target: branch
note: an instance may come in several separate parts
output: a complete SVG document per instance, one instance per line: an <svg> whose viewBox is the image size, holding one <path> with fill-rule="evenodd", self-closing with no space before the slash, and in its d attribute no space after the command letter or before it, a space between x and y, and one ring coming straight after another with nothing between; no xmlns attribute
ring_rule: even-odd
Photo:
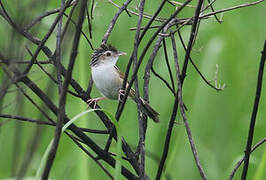
<svg viewBox="0 0 266 180"><path fill-rule="evenodd" d="M81 6L78 21L76 32L74 37L72 51L71 53L66 76L60 93L60 82L59 85L59 90L60 94L59 103L59 107L57 115L58 119L56 127L55 132L53 143L47 159L46 164L44 171L42 175L42 180L47 180L56 154L59 142L61 136L62 128L65 116L65 110L66 98L68 87L72 78L72 73L75 61L77 55L77 51L79 43L81 31L85 13L85 11L87 4L87 0L82 0L81 2ZM64 0L62 0L63 4L61 8L65 7L64 6ZM59 64L60 60L58 63Z"/></svg>
<svg viewBox="0 0 266 180"><path fill-rule="evenodd" d="M26 31L29 31L32 27L38 23L44 18L53 14L58 13L59 13L61 8L58 8L48 11L45 12L41 15L36 18L29 24L24 28ZM69 7L72 5L67 6Z"/></svg>
<svg viewBox="0 0 266 180"><path fill-rule="evenodd" d="M146 177L145 170L145 142L147 123L147 116L141 113L141 106L139 89L138 78L136 78L135 81L135 89L137 102L138 112L139 132L139 150L140 154L139 171L139 175L140 179L149 179L147 175ZM139 16L137 26L137 30L135 36L133 54L133 63L134 67L135 67L138 61L138 52L140 37L140 29L143 17L143 15L145 0L141 0L140 4L139 5ZM139 155L138 153L137 156Z"/></svg>
<svg viewBox="0 0 266 180"><path fill-rule="evenodd" d="M261 52L262 54L260 62L259 70L258 75L257 84L257 88L254 103L253 110L250 122L249 129L248 137L245 152L244 161L244 165L241 178L243 180L247 179L246 178L248 169L250 153L251 153L251 149L254 132L256 120L258 109L261 93L263 77L264 68L266 56L266 39L265 39L263 51Z"/></svg>
<svg viewBox="0 0 266 180"><path fill-rule="evenodd" d="M248 3L248 2L243 4L232 7L219 10L215 11L216 12L212 12L202 15L200 15L199 18L203 18L207 17L221 13L237 9L246 7L255 5L260 3L266 0L259 0L254 2Z"/></svg>
<svg viewBox="0 0 266 180"><path fill-rule="evenodd" d="M212 1L212 2L209 0L208 0L208 4L209 3L207 7L210 7L213 13L214 12L215 12L214 8L213 7L213 3L217 0ZM218 19L217 15L215 14L214 16L215 18L218 23L222 23L222 21Z"/></svg>
<svg viewBox="0 0 266 180"><path fill-rule="evenodd" d="M168 80L166 80L155 71L153 67L151 67L151 70L153 74L161 80L172 93L175 97L175 93L176 94L174 90L167 81Z"/></svg>
<svg viewBox="0 0 266 180"><path fill-rule="evenodd" d="M198 0L197 8L196 9L195 14L195 18L193 22L191 30L190 37L186 52L184 62L183 69L182 67L181 83L183 84L184 79L185 79L187 68L189 58L192 48L194 40L196 37L196 31L198 26L198 22L201 8L203 3L203 0Z"/></svg>
<svg viewBox="0 0 266 180"><path fill-rule="evenodd" d="M189 55L189 60L198 74L199 74L203 81L209 86L217 91L221 91L225 89L224 88L223 85L220 89L218 86L218 88L210 83L210 81L208 81L200 71L190 56ZM185 51L187 50L187 49L184 42L181 34L179 28L178 31L177 30L179 37L180 41Z"/></svg>
<svg viewBox="0 0 266 180"><path fill-rule="evenodd" d="M244 161L244 157L240 159L236 164L234 168L229 177L229 180L232 180L236 172L240 166ZM261 145L265 142L266 142L266 138L264 138L257 143L257 144L252 147L251 152L252 153L254 151Z"/></svg>
<svg viewBox="0 0 266 180"><path fill-rule="evenodd" d="M175 63L176 71L176 75L178 83L178 91L177 89L178 97L178 101L180 108L181 113L186 129L187 134L191 148L196 164L200 173L202 179L205 180L207 179L203 169L200 162L196 148L192 135L191 130L188 123L187 117L186 117L184 104L182 98L182 81L180 77L180 72L178 60L177 56L176 45L173 34L172 34L171 38L172 40L173 48Z"/></svg>
<svg viewBox="0 0 266 180"><path fill-rule="evenodd" d="M30 61L26 60L9 60L11 61L3 60L1 58L0 63L7 64L27 64L32 63ZM51 64L51 61L47 60L48 61L42 61L34 62L34 64L39 64L37 63L42 64Z"/></svg>
<svg viewBox="0 0 266 180"><path fill-rule="evenodd" d="M139 13L135 12L131 10L126 9L127 11L136 16L139 16ZM153 17L151 15L143 14L143 17L147 19L153 19ZM157 18L157 16L154 20L159 22L163 22L166 20L163 18ZM111 0L107 0L116 7L120 9L120 6L115 3ZM168 0L162 0L166 2Z"/></svg>
<svg viewBox="0 0 266 180"><path fill-rule="evenodd" d="M106 44L109 36L110 36L111 32L112 31L117 20L121 13L125 10L128 5L132 0L127 0L121 7L120 9L119 7L119 10L115 15L111 21L111 22L102 40L102 44Z"/></svg>
<svg viewBox="0 0 266 180"><path fill-rule="evenodd" d="M33 119L20 116L15 115L1 114L0 115L1 118L14 119L22 121L34 123L39 124L46 125L55 126L55 123L45 121L37 120Z"/></svg>
<svg viewBox="0 0 266 180"><path fill-rule="evenodd" d="M74 138L68 134L69 136L77 146L85 152L89 157L93 159L96 163L107 175L110 179L114 180L114 178L110 172L94 157L87 149L82 146L83 145L74 139L76 138Z"/></svg>
<svg viewBox="0 0 266 180"><path fill-rule="evenodd" d="M61 41L62 35L62 16L59 20L57 29L56 42L56 49L54 55L55 53L55 62L57 73L58 90L59 94L60 95L62 91L62 79L61 75L62 71L60 66L61 60L61 45L62 39ZM62 9L65 3L65 1L63 0L61 0L61 7Z"/></svg>
<svg viewBox="0 0 266 180"><path fill-rule="evenodd" d="M175 94L175 99L173 107L172 113L168 126L168 128L165 140L163 151L163 153L161 157L157 172L156 179L156 180L160 180L164 167L167 156L169 151L171 136L172 132L176 117L177 113L178 105L178 88L177 91ZM177 58L178 58L176 49L174 49L174 45L173 43L174 55L175 60L177 63ZM178 74L181 72L176 72L178 73L177 75L178 79L180 75ZM173 42L173 39L172 40Z"/></svg>
<svg viewBox="0 0 266 180"><path fill-rule="evenodd" d="M71 9L70 15L69 13L69 17L65 12L64 15L65 16L68 18L66 25L66 27L67 27L68 23L70 22L75 25L76 29L77 27L77 25L75 21L71 19L72 13L74 12L74 8L76 7L74 4L73 9L73 11ZM81 33L88 43L91 49L93 50L94 48L92 44L86 34L86 33L83 32L82 29L80 29ZM63 35L65 32L64 30ZM66 29L68 28L65 28Z"/></svg>
<svg viewBox="0 0 266 180"><path fill-rule="evenodd" d="M68 6L71 2L73 0L69 0L65 5L60 8L60 11L53 23L52 25L40 43L39 43L37 48L35 52L32 57L31 62L27 67L23 73L23 74L27 74L30 70L32 66L36 60L37 57L42 48L45 44L48 39L51 35L54 29L61 18L64 12Z"/></svg>
<svg viewBox="0 0 266 180"><path fill-rule="evenodd" d="M154 60L160 47L161 43L162 42L164 38L160 36L159 36L155 45L148 61L145 68L144 79L144 84L143 88L144 96L144 100L149 101L149 93L148 95L149 90L150 74L150 72L152 68ZM170 26L170 25L172 21L171 21L163 28L162 32L166 32ZM155 71L152 70L154 74L155 74ZM156 76L159 77L161 76ZM165 82L164 80L163 82Z"/></svg>

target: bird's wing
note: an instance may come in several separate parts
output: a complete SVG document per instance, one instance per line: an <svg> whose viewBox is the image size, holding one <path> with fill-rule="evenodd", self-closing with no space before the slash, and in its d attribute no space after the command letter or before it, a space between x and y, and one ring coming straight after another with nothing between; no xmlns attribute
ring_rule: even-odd
<svg viewBox="0 0 266 180"><path fill-rule="evenodd" d="M120 69L116 66L114 66L114 67L117 71L119 75L119 77L123 80L125 75L124 74L124 73L120 71Z"/></svg>
<svg viewBox="0 0 266 180"><path fill-rule="evenodd" d="M120 78L121 78L122 83L124 79L124 75L125 76L123 72L121 72L119 68L116 66L114 66L118 73ZM132 87L129 94L130 98L131 96L134 100L135 96L135 91ZM128 81L126 86L127 88L128 86Z"/></svg>

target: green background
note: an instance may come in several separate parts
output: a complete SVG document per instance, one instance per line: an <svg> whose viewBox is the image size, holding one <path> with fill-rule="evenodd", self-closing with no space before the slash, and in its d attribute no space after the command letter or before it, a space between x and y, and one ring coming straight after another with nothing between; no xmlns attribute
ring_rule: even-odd
<svg viewBox="0 0 266 180"><path fill-rule="evenodd" d="M217 63L219 67L218 76L218 83L226 84L224 91L217 92L205 84L190 63L183 89L183 99L188 109L187 114L189 122L202 165L209 179L227 179L237 161L243 156L256 88L256 83L260 57L266 35L266 5L264 1L260 4L224 13L221 25L213 17L201 21L196 43L192 50L191 57L208 80L214 79ZM146 141L146 150L148 154L146 160L146 171L151 180L155 178L158 165L158 159L161 155L174 101L173 96L160 80L152 75L150 86L150 103L160 114L160 121L158 125L149 120ZM21 167L22 162L29 150L29 145L37 126L33 124L8 120L0 119L0 175L0 179L12 178ZM50 176L53 179L108 179L101 169L90 159L67 137L63 134ZM178 113L171 140L170 149L162 179L200 179L199 173L195 164L180 113ZM3 2L10 16L23 27L46 10L54 9L60 6L60 2L49 1L45 8L42 1L37 2L13 0ZM10 58L19 59L31 59L24 48L25 44L34 52L36 47L13 31L13 30L1 16L0 21L0 46L1 52ZM137 25L138 16L129 17L125 12L119 18L108 41L119 50L132 54L135 32L128 29ZM15 114L35 119L46 120L30 102L12 85L10 91L1 103L1 114ZM94 47L99 46L111 20L118 9L107 1L101 0L95 2L92 24L92 42ZM132 101L128 101L121 117L120 122L123 135L133 148L138 144L138 126L136 114L136 104ZM74 69L73 76L86 90L90 74L89 62L92 51L82 36ZM25 177L34 177L43 154L54 134L54 127L41 126L38 130L39 134L38 147ZM262 180L266 175L266 148L264 144L251 155L248 178ZM254 138L253 145L266 136L265 131L266 124L265 77L264 79ZM66 109L68 117L73 117L77 114L86 110L86 104L76 97L68 95ZM71 47L75 29L71 24L63 44L62 59L64 65L68 64ZM49 78L35 65L29 75L45 92L49 86ZM57 15L51 15L35 26L31 31L36 36L42 39ZM78 121L79 125L90 128L105 129L96 114L90 113L87 116ZM154 67L157 72L170 81L164 59L162 47L155 60ZM107 100L99 103L101 107L115 115L117 105L116 101ZM161 1L147 1L144 8L145 12L152 15ZM214 6L216 10L244 3L246 1L230 2L217 1ZM143 77L145 66L151 51L148 51L143 63L140 67L139 80L142 94ZM49 95L55 104L58 104L58 91L54 83L50 89ZM176 9L167 3L160 15L162 17L168 17ZM56 30L45 44L52 50L56 48ZM105 135L88 135L103 147L107 139ZM184 52L176 33L178 53L181 65L184 59ZM125 71L129 56L119 58L118 65L121 70ZM170 39L167 39L167 47L173 72L174 68L171 43ZM187 45L189 37L191 26L186 26L181 31ZM151 36L155 30L149 30L140 46L139 54ZM188 8L178 17L191 17L195 9ZM27 93L42 106L41 101L28 89L24 87ZM1 86L8 81L0 68ZM43 65L47 71L54 73L54 67L50 65ZM97 97L101 94L93 86L92 97ZM135 10L138 2L134 1L129 5L129 9ZM83 25L84 32L88 34L87 18ZM40 53L37 60L46 60L44 54ZM237 173L235 179L240 179L241 167ZM115 144L113 141L110 151L115 152ZM79 11L75 11L74 18L76 20ZM146 24L149 20L145 19L142 25ZM107 166L111 173L115 171ZM190 4L196 5L196 0ZM122 5L121 0L117 4ZM55 119L55 115L49 114ZM21 69L25 68L20 64ZM65 17L63 22L67 22Z"/></svg>

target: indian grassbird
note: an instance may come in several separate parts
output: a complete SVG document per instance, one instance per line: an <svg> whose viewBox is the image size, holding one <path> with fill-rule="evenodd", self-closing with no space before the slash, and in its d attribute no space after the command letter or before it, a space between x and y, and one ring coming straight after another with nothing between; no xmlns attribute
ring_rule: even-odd
<svg viewBox="0 0 266 180"><path fill-rule="evenodd" d="M119 51L115 48L113 46L109 45L102 44L99 48L94 51L92 55L90 64L92 77L94 83L97 88L104 97L100 97L88 100L89 105L93 103L96 105L97 102L106 98L116 100L120 100L120 95L123 95L124 92L121 91L122 86L124 78L124 75L119 69L116 65L116 63L120 56L126 55L126 53ZM141 108L141 112L145 114L156 122L159 122L159 113L152 108L147 102L140 98ZM137 99L136 94L134 89L130 89L129 96L131 98L137 103Z"/></svg>

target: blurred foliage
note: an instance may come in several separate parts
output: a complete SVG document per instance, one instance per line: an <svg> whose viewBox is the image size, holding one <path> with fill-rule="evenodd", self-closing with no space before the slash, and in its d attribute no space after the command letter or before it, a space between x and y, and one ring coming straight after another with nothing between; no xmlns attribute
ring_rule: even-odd
<svg viewBox="0 0 266 180"><path fill-rule="evenodd" d="M217 92L206 85L190 64L183 89L184 101L188 109L187 114L202 164L209 179L227 179L236 162L243 156L255 94L260 55L266 35L265 17L266 13L266 3L261 4L232 11L223 14L223 21L220 25L212 18L201 21L196 43L192 51L192 58L202 72L209 80L214 78L217 63L219 65L218 82L226 85L225 91ZM26 173L26 177L34 176L44 152L54 134L54 128L10 120L0 119L0 179L14 177L18 172L27 153L35 128L40 128L38 147L33 155L33 159ZM152 75L150 87L151 104L160 114L161 123L157 124L149 121L146 142L147 157L146 162L146 170L151 179L155 178L158 164L158 160L162 153L166 133L174 100L169 91L160 80ZM108 178L97 165L82 152L70 139L63 134L50 177L54 179L104 179ZM172 136L169 155L167 159L163 179L199 179L200 177L193 158L180 113ZM45 11L60 7L60 1L29 1L12 0L3 2L7 10L15 21L23 27ZM33 51L37 48L15 32L1 16L0 21L0 51L8 57L18 59L29 60L30 56L23 47L27 46ZM1 102L1 113L10 114L16 114L34 119L46 120L30 102L24 99L22 94L17 90L15 86L11 85L9 92ZM120 17L108 41L118 49L130 54L133 49L135 31L130 31L129 28L136 26L138 17L133 15L130 17L124 12ZM96 0L92 23L92 43L94 47L98 47L106 30L117 9L106 0ZM136 114L136 104L132 101L128 101L120 122L123 137L134 147L138 144L138 126ZM91 50L85 38L82 37L74 70L73 76L86 90L90 74L89 66ZM265 168L266 146L263 145L252 154L248 175L249 179L255 178L261 180L266 177ZM263 88L254 137L254 144L265 137L266 118L266 95L265 90L266 82L264 77ZM51 89L48 77L35 66L29 76L44 90L50 89L50 98L58 105L58 90L54 83ZM77 114L86 110L86 104L76 97L68 95L66 110L68 116L73 117ZM36 36L42 39L57 15L51 15L36 25L31 31ZM71 25L64 40L62 61L64 65L68 64L73 35L75 27ZM90 128L105 129L95 114L91 113L77 123L82 126ZM162 48L161 48L154 64L156 71L169 81ZM214 9L221 9L246 2L242 1L215 1ZM100 102L101 107L115 114L118 103L112 100ZM152 1L147 1L144 10L149 14L153 14L159 4ZM176 9L168 3L159 16L167 17ZM54 51L56 43L56 30L45 44ZM104 135L88 135L103 146L108 138ZM182 64L184 57L184 51L176 34L179 59ZM129 57L121 57L117 65L124 71ZM186 26L181 31L186 43L189 37L190 26ZM155 30L151 29L147 34L140 46L140 50L146 45L147 41ZM42 107L41 101L26 87L22 86L27 93ZM178 17L189 17L193 15L194 9L188 8ZM171 42L167 40L171 65L174 70ZM1 86L9 82L0 68ZM140 84L143 85L144 64L140 68L139 78ZM44 65L45 69L51 73L55 72L53 65ZM101 96L94 86L91 97ZM133 1L129 8L134 10L140 1ZM83 31L88 35L88 25L85 19L83 27ZM41 52L37 60L46 60L45 55ZM241 167L237 173L235 179L240 179ZM114 141L110 150L114 152L116 147ZM74 17L76 20L78 12L76 9ZM145 58L144 65L148 58L149 52ZM108 168L113 175L114 169ZM143 25L148 22L145 18ZM22 69L26 66L18 65ZM116 2L121 5L122 1ZM56 117L49 113L54 119ZM191 2L195 5L196 1Z"/></svg>

